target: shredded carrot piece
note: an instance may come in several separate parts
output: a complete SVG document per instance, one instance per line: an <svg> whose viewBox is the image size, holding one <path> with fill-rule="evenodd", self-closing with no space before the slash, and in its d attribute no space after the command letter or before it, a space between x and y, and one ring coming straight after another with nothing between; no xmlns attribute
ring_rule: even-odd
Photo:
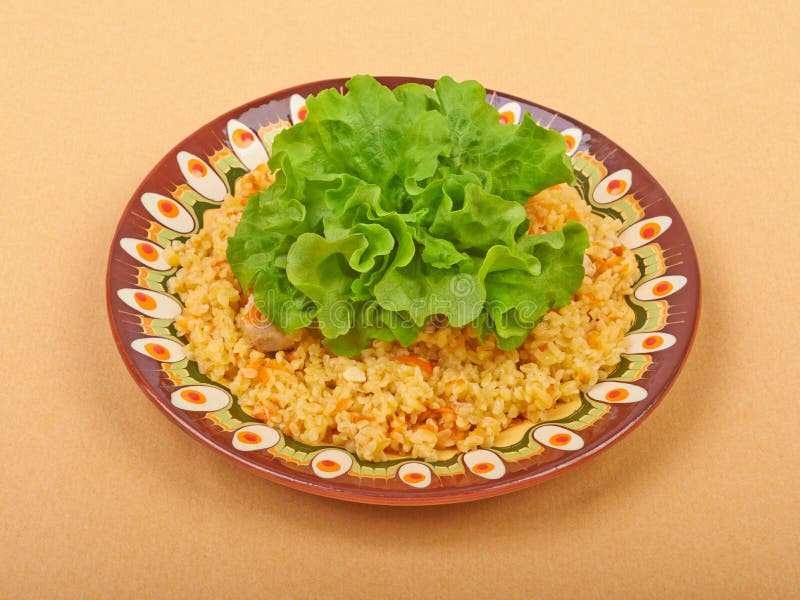
<svg viewBox="0 0 800 600"><path fill-rule="evenodd" d="M424 359L410 355L407 356L397 356L393 357L394 360L411 366L419 367L427 377L432 376L434 365L430 362Z"/></svg>
<svg viewBox="0 0 800 600"><path fill-rule="evenodd" d="M601 262L598 269L598 273L601 273L605 271L614 267L622 262L621 256L615 255L607 260Z"/></svg>
<svg viewBox="0 0 800 600"><path fill-rule="evenodd" d="M265 364L271 368L289 373L293 373L291 369L282 363L277 360L273 359L266 359Z"/></svg>
<svg viewBox="0 0 800 600"><path fill-rule="evenodd" d="M565 218L567 220L572 220L580 222L580 218L576 211L572 210L567 213L567 214Z"/></svg>
<svg viewBox="0 0 800 600"><path fill-rule="evenodd" d="M259 369L258 374L259 378L263 383L267 383L271 377L273 371L282 371L290 374L293 372L289 368L278 361L273 359L266 359L264 365Z"/></svg>
<svg viewBox="0 0 800 600"><path fill-rule="evenodd" d="M337 404L334 410L334 415L339 413L343 411L348 405L350 401L350 399L346 398L341 400L337 403Z"/></svg>
<svg viewBox="0 0 800 600"><path fill-rule="evenodd" d="M262 365L264 361L263 357L260 359L256 359L250 362L246 365L246 368L251 369L255 369L255 370L259 369Z"/></svg>

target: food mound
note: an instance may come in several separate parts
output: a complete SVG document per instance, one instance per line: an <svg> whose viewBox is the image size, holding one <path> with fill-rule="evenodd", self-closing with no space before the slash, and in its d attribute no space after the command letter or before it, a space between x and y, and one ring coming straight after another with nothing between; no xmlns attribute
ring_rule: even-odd
<svg viewBox="0 0 800 600"><path fill-rule="evenodd" d="M544 421L557 404L568 403L609 374L619 362L623 337L634 317L626 302L636 273L635 258L618 240L618 221L594 214L571 185L573 178L562 135L536 125L527 113L519 125L503 123L479 84L443 78L433 88L409 83L390 91L366 75L348 81L348 94L329 89L307 99L307 119L276 136L269 161L241 178L219 209L205 211L202 229L184 243L174 243L166 258L179 269L168 285L186 306L175 326L188 341L187 354L207 377L231 389L243 410L304 444L341 446L372 462L406 455L436 461L479 447L491 447L509 427Z"/></svg>

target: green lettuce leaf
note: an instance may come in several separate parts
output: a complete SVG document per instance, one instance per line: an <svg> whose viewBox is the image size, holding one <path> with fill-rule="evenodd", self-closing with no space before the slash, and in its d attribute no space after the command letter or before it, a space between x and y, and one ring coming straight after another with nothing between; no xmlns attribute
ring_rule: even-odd
<svg viewBox="0 0 800 600"><path fill-rule="evenodd" d="M319 328L329 349L340 355L355 355L376 339L409 345L432 315L445 315L452 326L474 325L482 336L494 335L501 349L520 345L547 310L567 304L583 279L582 259L589 239L582 225L569 221L561 231L529 237L524 202L544 188L574 180L562 135L538 126L526 113L519 125L500 123L496 109L486 102L485 89L473 80L459 83L445 76L433 87L409 83L390 90L369 76L356 76L347 83L348 94L331 89L306 98L307 119L275 136L269 166L277 174L274 185L250 198L235 234L228 240L228 260L243 289L252 291L258 307L276 326L288 333L313 325Z"/></svg>

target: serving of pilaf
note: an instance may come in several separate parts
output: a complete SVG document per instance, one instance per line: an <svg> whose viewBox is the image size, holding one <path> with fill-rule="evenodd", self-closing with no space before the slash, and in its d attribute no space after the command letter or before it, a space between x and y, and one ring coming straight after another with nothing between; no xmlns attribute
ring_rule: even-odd
<svg viewBox="0 0 800 600"><path fill-rule="evenodd" d="M633 254L618 241L619 222L593 213L575 189L564 183L542 190L525 204L531 235L559 230L567 220L579 221L588 231L590 243L584 257L585 278L569 304L547 311L518 348L502 351L491 334L483 341L472 326L457 327L430 319L410 345L374 340L356 357L336 355L323 344L319 330L308 326L289 335L280 331L257 309L249 290L243 290L226 257L228 239L234 234L248 200L276 180L265 164L238 179L234 196L229 195L218 209L205 211L202 229L184 243L174 242L164 256L178 271L169 282L169 291L179 296L185 307L176 321L177 331L187 339L186 354L208 378L231 389L244 412L282 430L285 434L305 444L342 446L364 460L381 461L404 455L437 461L478 447L491 448L500 433L513 425L541 422L557 403L571 402L609 374L619 362L624 336L634 318L626 302L637 271Z"/></svg>

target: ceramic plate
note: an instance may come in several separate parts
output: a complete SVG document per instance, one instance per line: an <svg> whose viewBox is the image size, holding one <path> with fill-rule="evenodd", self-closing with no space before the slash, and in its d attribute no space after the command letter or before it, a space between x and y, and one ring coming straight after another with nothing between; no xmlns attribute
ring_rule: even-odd
<svg viewBox="0 0 800 600"><path fill-rule="evenodd" d="M577 189L594 211L618 220L622 225L621 241L635 252L640 274L629 303L637 317L626 338L626 353L608 380L595 386L577 402L561 406L547 422L520 426L504 435L496 447L471 451L440 462L406 459L380 463L362 461L342 448L305 446L241 412L231 391L205 378L183 352L183 340L175 331L173 320L181 309L180 300L167 292L167 282L176 272L162 259L162 249L174 240L184 240L202 227L204 210L218 206L238 178L265 160L276 133L305 117L304 97L330 87L342 88L344 78L306 84L266 96L220 116L182 141L155 166L133 195L123 213L110 250L107 275L107 302L113 336L128 369L150 399L188 434L242 466L273 481L316 494L360 502L405 505L459 502L497 495L530 486L583 461L619 440L654 409L678 374L691 345L699 312L700 286L696 256L686 227L664 190L638 162L604 135L565 115L508 94L488 92L487 101L496 106L506 121L518 121L525 110L540 124L563 133L575 169ZM390 88L410 80L430 84L430 80L385 76L379 80Z"/></svg>

